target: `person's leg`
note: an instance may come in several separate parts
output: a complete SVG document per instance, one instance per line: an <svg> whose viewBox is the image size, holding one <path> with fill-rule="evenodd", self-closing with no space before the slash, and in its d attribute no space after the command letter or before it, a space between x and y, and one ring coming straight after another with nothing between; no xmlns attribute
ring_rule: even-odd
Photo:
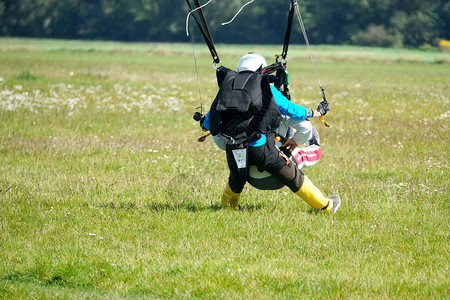
<svg viewBox="0 0 450 300"><path fill-rule="evenodd" d="M290 163L282 168L281 170L273 174L276 177L294 192L298 196L301 198L308 204L312 207L320 210L326 212L330 212L333 207L333 200L326 198L318 188L313 184L309 178L305 175L292 163Z"/></svg>
<svg viewBox="0 0 450 300"><path fill-rule="evenodd" d="M231 150L227 150L226 153L230 174L225 188L221 197L222 207L224 208L239 209L240 195L244 187L247 180L247 177L240 174L236 164Z"/></svg>
<svg viewBox="0 0 450 300"><path fill-rule="evenodd" d="M233 192L230 186L229 182L228 182L225 188L221 197L222 208L224 208L239 209L240 193L237 193Z"/></svg>
<svg viewBox="0 0 450 300"><path fill-rule="evenodd" d="M293 138L298 145L307 144L309 140L313 137L314 131L313 133L313 127L312 123L308 120L301 120L296 118L292 118L285 116L281 125L277 130L278 133L283 136L286 136L289 127L293 129L294 134L292 138Z"/></svg>
<svg viewBox="0 0 450 300"><path fill-rule="evenodd" d="M265 150L265 156L267 160L264 169L276 177L296 194L312 207L328 213L333 213L340 207L340 198L335 195L330 198L326 198L318 188L312 183L310 179L305 176L302 171L297 168L293 163L273 146L269 142Z"/></svg>
<svg viewBox="0 0 450 300"><path fill-rule="evenodd" d="M300 188L295 194L302 198L306 202L311 206L322 211L329 213L335 213L340 205L340 196L334 195L329 199L325 197L322 193L311 181L308 177L304 176L303 184Z"/></svg>
<svg viewBox="0 0 450 300"><path fill-rule="evenodd" d="M285 117L282 124L278 130L280 135L285 135L288 127L294 128L295 133L293 138L299 146L292 151L292 155L296 161L298 168L301 169L304 167L310 167L314 165L318 162L320 158L322 153L322 149L320 147L320 139L319 135L317 131L313 126L310 121L306 120L300 120L293 118ZM308 145L305 147L301 145ZM281 144L277 145L281 147Z"/></svg>
<svg viewBox="0 0 450 300"><path fill-rule="evenodd" d="M319 161L322 154L322 150L320 146L314 145L312 145L305 148L296 147L291 153L297 163L298 168L301 169L304 167L310 167L314 165Z"/></svg>

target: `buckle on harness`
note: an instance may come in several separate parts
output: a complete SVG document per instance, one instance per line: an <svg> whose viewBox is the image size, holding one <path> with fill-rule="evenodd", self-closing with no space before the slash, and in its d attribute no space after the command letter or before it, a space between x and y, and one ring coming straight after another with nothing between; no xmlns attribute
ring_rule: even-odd
<svg viewBox="0 0 450 300"><path fill-rule="evenodd" d="M213 66L216 71L220 70L218 69L224 66L223 65L223 64L221 60L218 60L217 63L214 59L213 64Z"/></svg>

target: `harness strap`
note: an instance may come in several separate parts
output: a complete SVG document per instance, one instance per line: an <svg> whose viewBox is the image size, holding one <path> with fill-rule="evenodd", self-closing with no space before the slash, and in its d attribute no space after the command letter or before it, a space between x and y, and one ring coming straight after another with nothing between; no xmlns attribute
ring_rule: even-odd
<svg viewBox="0 0 450 300"><path fill-rule="evenodd" d="M283 50L281 55L282 61L286 61L289 47L291 34L292 26L294 15L297 5L298 5L296 0L291 0L291 4L288 16L288 20L284 38L284 41Z"/></svg>
<svg viewBox="0 0 450 300"><path fill-rule="evenodd" d="M197 16L193 15L194 19L195 20L204 39L208 47L212 57L215 64L220 64L220 59L215 48L214 42L208 26L206 21L200 4L198 0L193 0L195 5L195 9L193 9L191 4L189 0L186 0L189 7L192 13L196 12Z"/></svg>

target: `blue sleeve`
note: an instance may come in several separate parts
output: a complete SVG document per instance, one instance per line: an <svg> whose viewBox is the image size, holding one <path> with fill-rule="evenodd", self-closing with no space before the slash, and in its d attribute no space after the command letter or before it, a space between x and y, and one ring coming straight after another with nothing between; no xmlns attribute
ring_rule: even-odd
<svg viewBox="0 0 450 300"><path fill-rule="evenodd" d="M303 120L307 117L307 112L305 108L290 101L277 89L273 86L271 84L270 88L276 103L282 115L287 115L291 117L296 118Z"/></svg>
<svg viewBox="0 0 450 300"><path fill-rule="evenodd" d="M209 114L209 111L205 116L205 118L203 122L203 128L207 130L210 130Z"/></svg>

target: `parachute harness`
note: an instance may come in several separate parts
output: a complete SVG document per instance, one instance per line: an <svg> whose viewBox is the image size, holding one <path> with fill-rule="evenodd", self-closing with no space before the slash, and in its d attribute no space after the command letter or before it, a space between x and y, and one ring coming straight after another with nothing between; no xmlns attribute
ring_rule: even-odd
<svg viewBox="0 0 450 300"><path fill-rule="evenodd" d="M290 96L288 87L289 83L289 75L286 71L288 52L289 45L294 14L296 15L301 28L304 39L308 49L310 58L316 75L323 103L328 104L323 87L320 80L305 27L297 0L290 0L290 8L288 16L288 20L284 38L283 50L281 56L276 56L276 62L262 70L263 73L271 73L276 71L276 76L275 87L280 90L283 85L282 93L290 100ZM186 0L190 10L186 18L186 33L189 37L189 19L192 14L213 58L213 67L217 70L222 67L222 63L216 51L213 39L203 13L202 9L211 3L214 0L210 0L201 5L198 0L192 0L195 6L191 5L191 0ZM194 119L199 122L203 116L203 103L195 49L194 37L191 37L193 48L194 61L199 89L200 101L200 112L194 113ZM256 0L250 0L243 5L233 17L230 21L222 23L220 25L227 25L233 22L236 18L246 6L254 2ZM328 114L319 117L319 119L326 127L331 126L322 118ZM198 141L202 143L210 133L199 138Z"/></svg>

